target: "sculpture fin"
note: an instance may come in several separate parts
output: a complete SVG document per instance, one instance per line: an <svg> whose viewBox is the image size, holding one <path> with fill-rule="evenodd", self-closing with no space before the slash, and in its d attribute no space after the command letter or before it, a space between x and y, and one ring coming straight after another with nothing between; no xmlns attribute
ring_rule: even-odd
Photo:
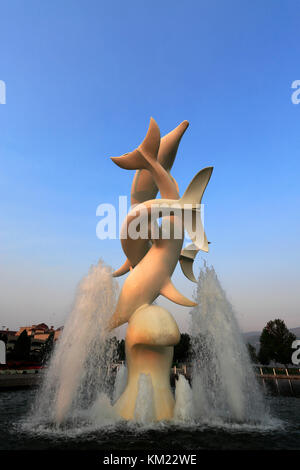
<svg viewBox="0 0 300 470"><path fill-rule="evenodd" d="M189 125L189 123L186 119L185 121L181 122L177 127L167 134L161 139L160 144L158 155L158 160L167 171L170 171L174 162L180 141L182 137Z"/></svg>
<svg viewBox="0 0 300 470"><path fill-rule="evenodd" d="M194 275L193 270L193 266L194 260L191 259L183 256L181 255L179 259L180 264L183 274L191 281L196 283L197 281Z"/></svg>
<svg viewBox="0 0 300 470"><path fill-rule="evenodd" d="M136 149L129 153L123 155L119 157L111 157L111 160L115 163L120 167L124 169L132 170L143 169L149 169L152 165L152 161L156 161L160 144L160 131L158 126L155 120L151 118L148 130L145 138L141 145Z"/></svg>
<svg viewBox="0 0 300 470"><path fill-rule="evenodd" d="M179 260L183 274L191 281L196 283L197 281L194 275L193 268L193 264L197 254L200 250L193 244L191 244L181 251L181 254Z"/></svg>
<svg viewBox="0 0 300 470"><path fill-rule="evenodd" d="M208 243L204 229L202 225L200 209L195 206L201 204L202 198L207 185L210 179L214 167L207 167L198 172L189 185L184 194L180 200L180 203L183 207L186 203L194 207L193 209L191 206L192 213L192 217L185 220L185 227L191 239L195 245L196 249L201 250L208 252ZM197 217L199 217L199 223L201 227L201 234L198 226L197 232L195 229L197 226Z"/></svg>
<svg viewBox="0 0 300 470"><path fill-rule="evenodd" d="M117 270L113 272L112 276L114 277L118 277L123 275L130 271L131 266L130 262L127 258L125 262L118 270Z"/></svg>
<svg viewBox="0 0 300 470"><path fill-rule="evenodd" d="M184 296L176 289L171 280L172 279L168 279L167 281L161 289L160 294L177 304L190 307L196 306L197 304Z"/></svg>
<svg viewBox="0 0 300 470"><path fill-rule="evenodd" d="M145 138L141 145L138 148L143 154L145 157L151 159L156 160L157 158L160 145L160 131L158 126L155 120L151 117L150 120L149 127Z"/></svg>
<svg viewBox="0 0 300 470"><path fill-rule="evenodd" d="M210 179L213 169L213 167L206 167L198 172L195 176L190 183L183 196L181 197L180 202L182 204L200 204L205 190L208 183Z"/></svg>
<svg viewBox="0 0 300 470"><path fill-rule="evenodd" d="M157 158L157 160L170 175L171 179L173 180L179 194L178 184L171 175L170 172L174 162L180 141L189 124L188 121L184 121L170 132L161 138ZM155 198L158 191L158 189L150 172L141 170L136 170L135 176L134 176L131 189L131 204L140 203Z"/></svg>

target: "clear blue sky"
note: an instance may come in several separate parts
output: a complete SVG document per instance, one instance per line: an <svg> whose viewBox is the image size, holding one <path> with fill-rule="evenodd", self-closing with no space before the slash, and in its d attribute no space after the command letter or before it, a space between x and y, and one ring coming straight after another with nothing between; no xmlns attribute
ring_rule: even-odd
<svg viewBox="0 0 300 470"><path fill-rule="evenodd" d="M242 328L248 330L259 329L271 318L282 317L291 328L300 324L299 293L299 240L300 106L291 103L291 83L300 78L299 57L300 3L292 0L118 1L7 0L0 3L0 79L7 83L7 103L0 106L1 216L0 229L0 325L14 327L39 321L61 324L69 310L77 282L100 257L117 269L124 259L119 241L101 241L96 238L96 207L102 202L116 203L118 194L128 194L132 174L115 167L108 157L124 153L139 144L145 133L150 115L156 118L163 135L185 119L191 122L182 142L173 171L182 192L195 173L204 166L213 165L215 170L205 196L205 223L212 250L204 258L214 266L237 312ZM193 289L178 270L175 274L175 284L188 295ZM180 325L188 311L176 307Z"/></svg>

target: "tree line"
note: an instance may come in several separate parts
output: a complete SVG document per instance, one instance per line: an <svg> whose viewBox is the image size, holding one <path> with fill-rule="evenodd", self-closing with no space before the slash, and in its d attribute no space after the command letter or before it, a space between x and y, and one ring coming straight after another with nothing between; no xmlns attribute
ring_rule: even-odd
<svg viewBox="0 0 300 470"><path fill-rule="evenodd" d="M247 342L247 346L250 358L252 362L267 365L272 361L285 365L292 364L291 359L293 351L292 344L296 337L293 333L289 331L284 321L280 319L276 319L268 322L266 326L263 329L259 339L260 345L258 353L255 347ZM174 353L173 362L174 364L187 362L192 355L191 346L191 338L189 334L183 333L181 336L180 342L174 347ZM119 360L125 360L125 340L118 341L118 343L118 354Z"/></svg>
<svg viewBox="0 0 300 470"><path fill-rule="evenodd" d="M252 362L268 365L272 361L278 363L287 365L291 363L292 350L291 346L296 337L286 326L284 321L280 319L276 319L268 322L262 331L260 338L260 347L257 354L255 347L248 342L247 347ZM54 332L50 333L48 339L37 349L32 348L32 340L25 329L18 338L14 346L13 350L7 353L7 361L23 361L36 362L40 364L45 364L50 357L54 347ZM191 356L191 335L182 332L180 341L174 348L173 365L177 364L187 362ZM115 352L114 356L117 361L125 361L125 339L119 340L115 337L108 339L108 346L114 348ZM0 340L7 341L6 335L0 335Z"/></svg>

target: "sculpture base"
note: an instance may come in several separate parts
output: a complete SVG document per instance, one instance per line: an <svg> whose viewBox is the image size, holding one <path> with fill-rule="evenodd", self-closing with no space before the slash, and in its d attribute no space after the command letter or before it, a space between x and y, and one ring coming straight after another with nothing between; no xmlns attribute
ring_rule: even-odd
<svg viewBox="0 0 300 470"><path fill-rule="evenodd" d="M124 392L114 406L118 414L125 419L133 421L136 417L136 411L137 399L139 391L139 380L142 374L148 375L151 380L153 393L153 420L167 420L172 419L175 402L170 385L170 369L172 365L174 345L178 343L180 339L180 334L175 320L167 310L161 307L154 305L145 305L136 310L130 319L125 341L126 347L126 356L128 372L127 384Z"/></svg>

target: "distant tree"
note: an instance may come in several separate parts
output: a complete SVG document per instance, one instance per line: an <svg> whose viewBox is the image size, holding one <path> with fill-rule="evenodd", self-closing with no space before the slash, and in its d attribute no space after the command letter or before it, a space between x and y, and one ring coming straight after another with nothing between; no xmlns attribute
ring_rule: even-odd
<svg viewBox="0 0 300 470"><path fill-rule="evenodd" d="M269 350L270 349L265 346L260 346L260 349L258 355L258 359L260 364L268 365L269 364L271 359L270 357L271 355Z"/></svg>
<svg viewBox="0 0 300 470"><path fill-rule="evenodd" d="M176 362L183 362L187 360L189 354L190 348L191 340L190 336L186 333L182 333L184 334L181 334L180 342L174 347L174 354L173 361Z"/></svg>
<svg viewBox="0 0 300 470"><path fill-rule="evenodd" d="M269 321L263 330L260 337L260 349L258 357L261 364L269 364L270 361L274 361L286 365L291 364L291 357L293 351L291 347L292 343L296 338L294 334L290 332L286 326L284 321L280 319L274 319L276 320Z"/></svg>
<svg viewBox="0 0 300 470"><path fill-rule="evenodd" d="M41 356L40 361L45 364L50 358L51 354L53 350L54 344L54 331L52 331L45 342L41 351Z"/></svg>
<svg viewBox="0 0 300 470"><path fill-rule="evenodd" d="M247 347L250 358L252 363L259 363L255 348L252 344L248 343L247 342Z"/></svg>
<svg viewBox="0 0 300 470"><path fill-rule="evenodd" d="M13 354L13 358L19 360L28 360L29 358L30 353L31 341L30 337L28 335L26 330L23 330L23 331L19 336L14 346Z"/></svg>
<svg viewBox="0 0 300 470"><path fill-rule="evenodd" d="M125 361L125 342L123 338L121 341L118 341L118 350L117 348L118 354L118 360L121 361Z"/></svg>

